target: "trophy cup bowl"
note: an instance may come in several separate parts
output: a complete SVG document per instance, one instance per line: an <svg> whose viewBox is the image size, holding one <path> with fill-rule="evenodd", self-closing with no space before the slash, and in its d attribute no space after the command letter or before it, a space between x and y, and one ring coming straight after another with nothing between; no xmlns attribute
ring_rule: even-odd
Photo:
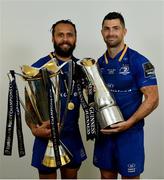
<svg viewBox="0 0 164 180"><path fill-rule="evenodd" d="M42 78L40 73L40 69L32 67L27 65L23 65L21 68L23 74L23 78L25 81L25 101L26 105L24 105L24 107L26 111L26 121L30 121L35 124L42 124L43 121L49 120L48 100L47 95L46 89ZM55 97L55 106L56 112L60 113L59 112L58 110L59 104L59 78L58 74L60 73L60 69L68 62L63 63L61 66L57 66L54 60L52 60L47 63L41 68L47 68L48 71L51 72L50 79L53 85L53 94ZM42 164L48 167L55 167L57 166L55 158L54 151L53 143L51 139L49 139ZM61 166L62 166L70 162L70 158L73 156L63 143L59 140L59 153L61 162ZM35 117L33 118L29 119L31 118L29 117ZM30 116L27 115L30 114Z"/></svg>
<svg viewBox="0 0 164 180"><path fill-rule="evenodd" d="M98 67L97 62L97 61L91 58L85 58L83 59L78 61L77 64L81 66L87 78L88 83L92 84L94 86L95 90L94 99L95 103L96 113L97 119L99 123L101 129L108 128L110 128L111 125L119 122L124 121L122 114L119 108L116 103L114 98L105 84Z"/></svg>

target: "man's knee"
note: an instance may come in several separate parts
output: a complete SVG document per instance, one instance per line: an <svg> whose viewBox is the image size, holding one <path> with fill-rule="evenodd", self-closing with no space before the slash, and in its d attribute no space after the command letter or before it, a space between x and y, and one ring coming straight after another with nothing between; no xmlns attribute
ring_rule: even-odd
<svg viewBox="0 0 164 180"><path fill-rule="evenodd" d="M118 175L118 172L117 171L113 171L109 170L100 169L101 175L101 179L116 179Z"/></svg>
<svg viewBox="0 0 164 180"><path fill-rule="evenodd" d="M64 179L77 179L77 175L79 168L72 169L70 168L61 168L60 173L61 171L61 178Z"/></svg>
<svg viewBox="0 0 164 180"><path fill-rule="evenodd" d="M57 179L57 175L56 171L51 173L40 172L39 170L39 179Z"/></svg>

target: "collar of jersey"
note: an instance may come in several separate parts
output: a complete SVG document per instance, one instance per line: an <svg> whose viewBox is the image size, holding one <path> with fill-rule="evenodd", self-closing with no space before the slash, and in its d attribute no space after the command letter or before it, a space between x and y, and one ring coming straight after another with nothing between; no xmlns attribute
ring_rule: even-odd
<svg viewBox="0 0 164 180"><path fill-rule="evenodd" d="M128 48L128 47L125 43L124 49L119 52L113 59L114 61L114 59L118 59L119 62L121 62ZM109 61L109 59L111 59L108 53L108 51L107 50L104 54L105 62L107 65Z"/></svg>

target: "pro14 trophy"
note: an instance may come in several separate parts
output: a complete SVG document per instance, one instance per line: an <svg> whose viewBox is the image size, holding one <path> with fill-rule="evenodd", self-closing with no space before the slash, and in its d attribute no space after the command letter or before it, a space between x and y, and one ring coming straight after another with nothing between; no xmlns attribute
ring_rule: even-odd
<svg viewBox="0 0 164 180"><path fill-rule="evenodd" d="M78 61L77 64L81 66L85 73L88 81L89 81L89 83L93 85L95 89L94 100L95 104L96 112L97 119L99 123L101 129L105 128L109 128L110 126L111 125L119 122L124 121L122 114L114 99L111 94L109 90L106 86L100 74L97 64L96 60L95 60L91 58L85 58L83 59Z"/></svg>
<svg viewBox="0 0 164 180"><path fill-rule="evenodd" d="M21 103L25 110L26 114L26 120L27 124L33 123L34 124L40 124L44 121L50 120L51 130L51 138L49 139L47 147L43 161L43 165L50 167L59 167L64 165L70 162L72 155L69 151L61 141L59 137L58 129L58 125L63 122L60 121L60 80L59 76L61 68L70 61L63 63L60 67L55 63L54 58L38 69L24 64L21 68L23 74L17 74L21 76L25 81L25 105L21 100Z"/></svg>

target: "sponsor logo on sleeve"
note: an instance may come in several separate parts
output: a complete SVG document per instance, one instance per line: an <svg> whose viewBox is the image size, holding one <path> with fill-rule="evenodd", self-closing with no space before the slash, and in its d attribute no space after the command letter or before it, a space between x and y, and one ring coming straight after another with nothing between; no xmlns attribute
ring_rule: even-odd
<svg viewBox="0 0 164 180"><path fill-rule="evenodd" d="M145 63L143 64L144 74L146 78L150 77L155 76L155 72L154 67L150 62Z"/></svg>

